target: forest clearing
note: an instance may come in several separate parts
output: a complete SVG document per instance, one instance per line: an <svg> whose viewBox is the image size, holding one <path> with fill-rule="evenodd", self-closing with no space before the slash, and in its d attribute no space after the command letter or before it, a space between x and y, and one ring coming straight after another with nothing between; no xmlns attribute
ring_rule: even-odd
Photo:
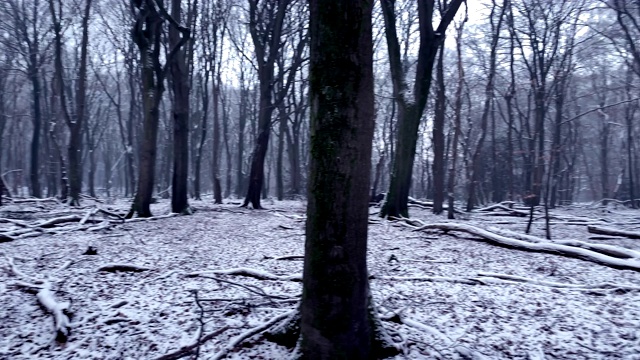
<svg viewBox="0 0 640 360"><path fill-rule="evenodd" d="M118 201L112 204L86 202L83 208L70 208L52 199L8 203L0 209L0 304L0 359L176 359L181 358L220 359L286 359L293 351L265 339L264 332L293 312L299 301L304 243L305 203L293 201L266 201L266 210L247 210L234 204L214 205L207 199L191 202L196 211L191 217L169 214L170 205L165 199L152 206L155 218L122 220L115 216L125 214L130 202ZM551 209L552 241L545 241L543 213L535 212L531 235L525 235L527 217L518 213L527 211L502 206L460 214L454 222L416 205L411 206L412 221L389 221L377 217L378 207L370 207L368 259L372 296L382 323L401 353L391 359L640 359L640 240L630 237L640 233L640 212L622 207L582 204ZM515 248L549 243L575 250L586 260L562 255L558 252L525 251ZM626 237L591 233L588 228L626 230ZM511 248L487 241L487 235L514 240ZM451 224L455 230L446 232L422 224ZM481 230L476 235L459 229Z"/></svg>

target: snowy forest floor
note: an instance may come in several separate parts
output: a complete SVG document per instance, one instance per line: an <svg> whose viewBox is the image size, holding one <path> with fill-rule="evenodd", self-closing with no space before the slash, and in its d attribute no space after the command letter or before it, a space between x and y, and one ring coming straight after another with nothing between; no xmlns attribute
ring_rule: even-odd
<svg viewBox="0 0 640 360"><path fill-rule="evenodd" d="M196 350L200 359L287 359L291 350L263 339L263 325L294 310L301 290L305 205L301 202L266 202L267 210L247 210L231 204L213 206L209 200L192 202L196 214L129 222L98 212L98 208L124 214L129 204L123 200L112 204L84 202L85 209L71 209L53 201L10 203L0 208L0 244L0 359L153 359L194 358ZM467 232L432 229L417 230L406 223L383 221L374 215L378 208L372 208L368 254L372 293L383 323L402 352L396 359L640 359L640 272L632 269L623 270L554 253L524 251L488 243ZM587 224L640 232L640 211L582 205L552 210L552 241L573 240L610 245L599 248L640 250L640 239L592 234L587 231ZM455 223L490 230L512 239L524 234L527 219L502 209L461 215ZM445 216L433 216L429 209L410 208L412 218L427 223L448 223ZM531 235L544 238L544 222L537 213ZM168 214L169 204L163 200L151 207L155 215ZM640 262L632 250L625 261L635 266ZM58 338L68 336L65 343L56 342L56 325ZM534 243L536 239L520 236L521 241ZM97 254L86 254L90 246Z"/></svg>

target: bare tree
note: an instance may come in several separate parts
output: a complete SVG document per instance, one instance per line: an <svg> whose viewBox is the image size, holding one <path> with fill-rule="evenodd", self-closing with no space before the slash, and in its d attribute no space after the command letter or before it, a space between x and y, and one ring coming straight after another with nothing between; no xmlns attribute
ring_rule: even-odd
<svg viewBox="0 0 640 360"><path fill-rule="evenodd" d="M89 22L92 0L86 0L82 20L82 38L80 42L80 62L78 72L78 79L76 83L75 103L76 107L73 113L69 110L66 94L65 73L63 65L63 38L61 20L63 16L63 8L61 0L49 0L49 5L55 37L55 64L57 80L60 87L59 97L61 110L70 132L68 146L68 167L69 203L75 206L79 205L80 195L82 188L82 166L81 162L83 146L82 142L86 113L87 58L89 37Z"/></svg>
<svg viewBox="0 0 640 360"><path fill-rule="evenodd" d="M426 105L432 78L432 73L436 55L444 40L445 32L464 0L454 0L446 5L438 26L434 28L433 24L435 1L418 1L419 29L420 39L415 77L412 91L409 90L405 72L403 68L396 26L395 0L382 0L381 4L385 23L386 37L393 88L393 95L397 104L398 116L396 150L394 155L390 186L387 194L385 203L380 213L384 217L393 217L408 216L408 198L418 137L418 130L424 109ZM434 129L439 128L438 124L434 124Z"/></svg>
<svg viewBox="0 0 640 360"><path fill-rule="evenodd" d="M476 201L476 190L481 166L479 160L482 152L487 131L490 113L494 99L494 87L496 71L498 47L498 43L505 14L508 7L508 0L505 1L502 7L498 6L495 0L492 0L491 12L489 17L491 36L489 52L489 59L487 79L485 90L485 97L481 119L480 132L479 138L472 150L473 152L471 160L471 173L468 190L468 195L466 208L467 212L472 210Z"/></svg>
<svg viewBox="0 0 640 360"><path fill-rule="evenodd" d="M159 108L165 88L164 81L167 74L167 69L182 46L188 41L190 30L179 25L167 12L162 6L162 2L151 0L132 0L131 4L136 13L135 23L132 30L133 40L139 49L142 81L142 90L144 115L143 128L143 134L137 190L131 209L126 217L131 217L136 214L141 217L151 217L150 207L154 184L158 129L160 117ZM162 28L164 20L168 20L170 26L177 27L182 34L180 40L170 48L164 64L161 63L162 39Z"/></svg>

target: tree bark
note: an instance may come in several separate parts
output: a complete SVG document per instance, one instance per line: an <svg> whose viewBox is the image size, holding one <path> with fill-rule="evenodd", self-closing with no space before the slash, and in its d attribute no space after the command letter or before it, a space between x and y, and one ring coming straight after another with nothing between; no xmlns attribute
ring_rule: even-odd
<svg viewBox="0 0 640 360"><path fill-rule="evenodd" d="M367 243L368 199L374 119L373 75L372 66L372 28L371 24L373 1L328 1L310 0L310 24L311 46L310 52L311 144L310 181L301 309L301 354L303 359L369 359L373 357L374 330L369 316L370 300L366 259Z"/></svg>

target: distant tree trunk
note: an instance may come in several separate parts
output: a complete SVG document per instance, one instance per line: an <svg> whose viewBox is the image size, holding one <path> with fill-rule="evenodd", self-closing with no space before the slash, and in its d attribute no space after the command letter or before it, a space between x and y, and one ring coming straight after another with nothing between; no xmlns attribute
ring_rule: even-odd
<svg viewBox="0 0 640 360"><path fill-rule="evenodd" d="M458 82L455 96L454 113L454 122L453 137L451 147L451 156L449 162L449 168L447 180L447 190L448 204L447 215L448 219L454 219L455 182L456 166L458 155L458 143L461 131L462 94L464 86L464 68L462 62L462 36L464 28L464 21L457 29L457 40L456 45L458 76Z"/></svg>
<svg viewBox="0 0 640 360"><path fill-rule="evenodd" d="M433 121L432 135L433 157L432 167L433 183L433 213L437 215L443 213L443 208L445 188L445 152L445 134L444 134L446 107L446 92L444 78L444 47L441 47L438 56L436 67L436 90L435 109Z"/></svg>
<svg viewBox="0 0 640 360"><path fill-rule="evenodd" d="M3 158L2 154L5 154L3 139L4 131L6 124L7 115L5 105L5 95L7 79L7 75L8 71L4 67L5 64L1 64L4 65L0 69L0 206L2 206L2 197L8 193L8 189L6 185L2 176L2 164Z"/></svg>
<svg viewBox="0 0 640 360"><path fill-rule="evenodd" d="M311 151L309 197L307 213L303 292L301 302L301 333L300 350L302 359L346 359L361 360L375 358L374 337L375 328L371 316L371 302L366 261L367 245L368 199L375 114L374 110L372 56L372 34L371 17L373 1L330 1L310 0L311 63L310 68L311 127Z"/></svg>
<svg viewBox="0 0 640 360"><path fill-rule="evenodd" d="M80 195L82 188L82 154L83 146L82 142L84 126L86 115L86 96L87 62L89 34L89 20L92 1L86 0L82 22L82 39L80 45L80 60L75 98L76 106L73 116L69 111L65 92L64 69L62 61L62 31L61 20L63 16L62 11L62 1L58 0L58 10L55 9L54 0L48 0L55 34L55 60L57 80L60 86L59 98L62 112L69 128L68 159L69 205L79 206Z"/></svg>
<svg viewBox="0 0 640 360"><path fill-rule="evenodd" d="M220 82L221 80L219 72L213 85L213 152L212 175L214 194L214 202L217 204L222 204L222 198L221 187L219 177L220 149Z"/></svg>
<svg viewBox="0 0 640 360"><path fill-rule="evenodd" d="M188 203L189 127L190 100L189 95L189 79L186 48L181 45L190 39L190 29L172 25L169 30L169 43L172 48L177 49L174 57L169 65L173 99L172 117L173 121L173 139L174 149L171 205L173 213L189 214L191 211ZM181 0L171 0L171 16L178 25L181 21Z"/></svg>
<svg viewBox="0 0 640 360"><path fill-rule="evenodd" d="M485 88L485 98L481 117L480 132L478 140L473 149L472 147L473 154L471 160L471 177L469 183L466 211L471 211L475 205L476 197L476 189L478 185L481 168L480 160L487 131L490 112L494 99L494 81L496 70L498 43L505 12L507 8L506 3L499 12L497 20L495 17L495 13L498 7L494 0L490 15L491 29L491 39L488 76Z"/></svg>
<svg viewBox="0 0 640 360"><path fill-rule="evenodd" d="M244 137L248 114L248 110L249 90L245 87L244 78L244 71L241 69L239 110L238 121L238 134L236 172L236 190L235 192L237 196L241 196L244 191L244 175L243 171L244 165Z"/></svg>
<svg viewBox="0 0 640 360"><path fill-rule="evenodd" d="M126 217L131 217L136 214L140 217L151 217L150 205L154 187L159 119L159 107L165 87L164 82L167 72L167 67L174 62L174 58L189 38L190 30L181 26L167 12L160 3L153 0L132 0L132 8L137 9L136 20L132 32L133 40L139 48L141 59L141 72L144 116L143 121L143 130L137 191L131 209ZM164 19L168 21L170 28L174 27L178 29L182 35L179 41L171 46L166 56L166 61L163 66L160 61L160 53L163 48L162 43L162 27ZM185 186L184 196L188 195ZM184 131L189 131L187 126Z"/></svg>
<svg viewBox="0 0 640 360"><path fill-rule="evenodd" d="M229 115L229 104L227 99L225 96L221 96L222 111L222 115L223 134L225 151L226 167L226 176L224 196L228 198L231 194L233 166L233 160L231 154L230 144L229 123L230 120Z"/></svg>
<svg viewBox="0 0 640 360"><path fill-rule="evenodd" d="M32 86L32 94L33 128L31 144L30 167L30 195L39 199L42 195L39 180L39 162L40 144L42 117L41 108L41 85L37 67L38 59L38 54L32 50L28 67L28 76ZM37 39L35 47L37 48Z"/></svg>
<svg viewBox="0 0 640 360"><path fill-rule="evenodd" d="M249 0L249 6L250 19L249 27L255 50L258 66L260 97L258 111L258 133L252 155L248 190L243 205L245 207L251 204L254 209L261 209L261 192L264 185L264 164L268 149L271 126L271 118L275 107L272 99L275 62L281 46L281 36L286 10L291 0L278 0L273 3L275 8L271 13L271 18L266 18L266 12L259 11L258 0Z"/></svg>
<svg viewBox="0 0 640 360"><path fill-rule="evenodd" d="M639 207L635 197L635 178L634 180L635 173L633 164L635 156L633 129L634 121L634 116L637 110L637 104L627 104L625 111L625 120L627 160L627 167L629 194L632 208L635 209ZM631 91L632 91L631 71L628 71L627 77L626 88L627 97L628 99L632 97ZM0 129L0 137L2 133Z"/></svg>
<svg viewBox="0 0 640 360"><path fill-rule="evenodd" d="M446 30L464 0L452 0L442 12L440 23L436 29L433 29L434 1L419 1L418 6L420 42L419 46L416 73L413 86L413 99L407 98L408 86L401 59L399 42L396 27L396 15L394 7L395 1L391 0L382 0L381 4L385 25L385 30L393 88L393 94L398 106L398 118L396 148L394 156L390 184L385 203L379 214L383 217L408 217L408 200L412 177L413 165L417 146L419 125L428 97L431 84L433 67L438 50L443 43Z"/></svg>
<svg viewBox="0 0 640 360"><path fill-rule="evenodd" d="M281 201L284 199L284 154L285 140L286 134L288 130L287 127L288 117L286 113L286 109L282 101L278 107L279 128L278 137L278 144L276 164L276 191L277 199Z"/></svg>

